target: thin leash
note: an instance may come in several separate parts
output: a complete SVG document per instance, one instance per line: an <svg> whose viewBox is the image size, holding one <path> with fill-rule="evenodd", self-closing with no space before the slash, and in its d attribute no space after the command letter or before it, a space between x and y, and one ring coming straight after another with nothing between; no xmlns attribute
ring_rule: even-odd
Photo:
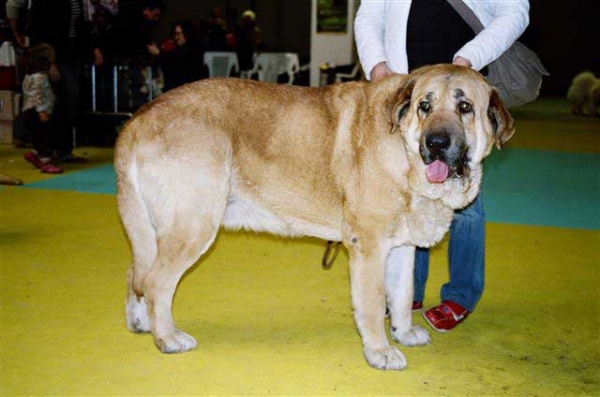
<svg viewBox="0 0 600 397"><path fill-rule="evenodd" d="M332 253L332 247L335 243L332 241L327 241L327 245L322 260L322 268L325 270L330 270L334 263L341 249L342 242L335 242L336 245Z"/></svg>

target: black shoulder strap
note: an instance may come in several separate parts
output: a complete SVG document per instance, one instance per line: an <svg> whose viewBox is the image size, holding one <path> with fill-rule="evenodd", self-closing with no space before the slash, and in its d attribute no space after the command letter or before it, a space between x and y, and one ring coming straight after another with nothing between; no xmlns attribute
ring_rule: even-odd
<svg viewBox="0 0 600 397"><path fill-rule="evenodd" d="M484 27L473 11L461 0L447 0L448 2L474 31L477 34L482 31Z"/></svg>

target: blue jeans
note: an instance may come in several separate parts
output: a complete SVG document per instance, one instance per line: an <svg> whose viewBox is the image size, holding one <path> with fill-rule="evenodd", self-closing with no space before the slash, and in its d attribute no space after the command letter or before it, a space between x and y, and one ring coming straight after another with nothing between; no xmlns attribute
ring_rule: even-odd
<svg viewBox="0 0 600 397"><path fill-rule="evenodd" d="M461 210L455 212L451 225L448 252L449 269L450 281L441 287L441 301L450 300L464 307L470 312L474 310L483 293L484 277L485 216L480 193L473 203ZM417 248L415 260L414 283L414 300L420 302L424 300L425 285L428 277L429 263L429 249Z"/></svg>

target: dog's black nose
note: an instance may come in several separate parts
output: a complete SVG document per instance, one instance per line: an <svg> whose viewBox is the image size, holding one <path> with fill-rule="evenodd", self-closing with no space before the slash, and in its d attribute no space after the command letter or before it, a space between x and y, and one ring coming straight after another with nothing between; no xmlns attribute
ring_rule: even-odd
<svg viewBox="0 0 600 397"><path fill-rule="evenodd" d="M427 135L426 140L426 145L429 150L434 154L439 154L449 148L451 144L451 138L447 132L432 132Z"/></svg>

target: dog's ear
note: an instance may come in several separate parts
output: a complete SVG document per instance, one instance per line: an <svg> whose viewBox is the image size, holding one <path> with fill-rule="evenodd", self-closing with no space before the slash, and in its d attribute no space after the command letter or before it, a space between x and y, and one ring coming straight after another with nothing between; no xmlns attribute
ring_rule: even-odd
<svg viewBox="0 0 600 397"><path fill-rule="evenodd" d="M415 79L408 79L404 85L394 92L394 94L389 98L388 102L387 111L391 126L390 134L394 133L397 126L409 109L412 95L415 85Z"/></svg>
<svg viewBox="0 0 600 397"><path fill-rule="evenodd" d="M500 151L507 141L512 137L515 132L514 121L507 108L500 97L499 93L496 89L492 89L488 110L488 116L494 129L495 139L495 145Z"/></svg>

